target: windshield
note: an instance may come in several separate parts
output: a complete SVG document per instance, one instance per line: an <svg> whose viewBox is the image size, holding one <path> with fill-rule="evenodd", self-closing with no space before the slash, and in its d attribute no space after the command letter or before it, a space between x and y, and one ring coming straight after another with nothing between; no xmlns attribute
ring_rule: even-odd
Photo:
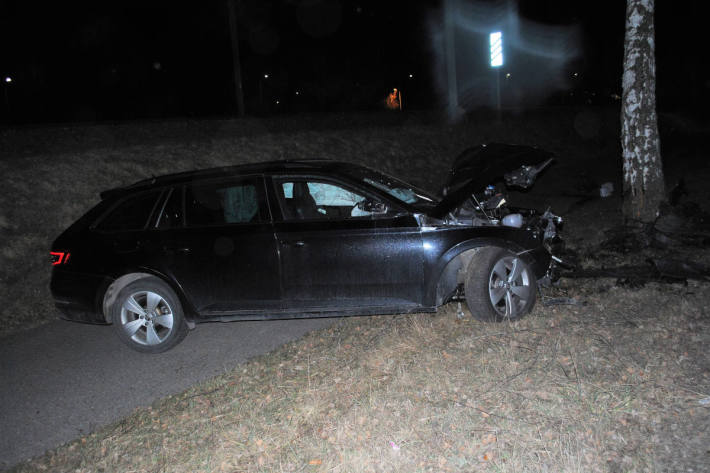
<svg viewBox="0 0 710 473"><path fill-rule="evenodd" d="M431 207L436 204L436 200L426 192L396 178L367 168L359 168L355 174L366 183L380 190L385 192L403 203L415 206L424 206Z"/></svg>

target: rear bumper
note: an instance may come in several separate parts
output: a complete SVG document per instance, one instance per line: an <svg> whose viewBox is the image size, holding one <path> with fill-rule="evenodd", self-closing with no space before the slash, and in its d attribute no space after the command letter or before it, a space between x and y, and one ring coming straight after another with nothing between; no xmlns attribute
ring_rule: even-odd
<svg viewBox="0 0 710 473"><path fill-rule="evenodd" d="M95 312L89 311L82 307L75 306L71 304L67 304L61 301L55 301L55 305L59 312L60 318L66 320L77 322L96 324L108 324L103 317Z"/></svg>
<svg viewBox="0 0 710 473"><path fill-rule="evenodd" d="M105 324L106 321L101 310L103 293L112 280L104 276L54 269L51 279L50 288L56 306L60 311L61 317L67 320L89 323Z"/></svg>

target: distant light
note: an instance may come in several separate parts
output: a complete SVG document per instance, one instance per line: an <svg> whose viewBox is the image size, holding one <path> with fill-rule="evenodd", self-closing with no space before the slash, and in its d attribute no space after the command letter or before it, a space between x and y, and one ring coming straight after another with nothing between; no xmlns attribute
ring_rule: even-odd
<svg viewBox="0 0 710 473"><path fill-rule="evenodd" d="M279 102L281 101L277 100L275 102L277 105L281 103Z"/></svg>
<svg viewBox="0 0 710 473"><path fill-rule="evenodd" d="M269 78L269 74L264 74L264 78L267 79Z"/></svg>
<svg viewBox="0 0 710 473"><path fill-rule="evenodd" d="M409 78L413 78L413 74L409 74Z"/></svg>
<svg viewBox="0 0 710 473"><path fill-rule="evenodd" d="M506 73L506 79L509 79L511 77L511 73Z"/></svg>
<svg viewBox="0 0 710 473"><path fill-rule="evenodd" d="M296 95L300 95L300 92L298 91L295 92Z"/></svg>
<svg viewBox="0 0 710 473"><path fill-rule="evenodd" d="M502 32L494 32L490 34L490 41L491 63L491 67L499 67L503 65Z"/></svg>
<svg viewBox="0 0 710 473"><path fill-rule="evenodd" d="M5 81L6 83L10 83L12 82L12 78L8 76L6 78L5 76Z"/></svg>
<svg viewBox="0 0 710 473"><path fill-rule="evenodd" d="M574 77L578 77L578 73L576 72L574 72L573 75Z"/></svg>

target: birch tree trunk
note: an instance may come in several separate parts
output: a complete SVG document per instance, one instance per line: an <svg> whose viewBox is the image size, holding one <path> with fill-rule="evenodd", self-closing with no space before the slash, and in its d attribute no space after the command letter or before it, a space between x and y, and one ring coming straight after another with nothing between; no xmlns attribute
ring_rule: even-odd
<svg viewBox="0 0 710 473"><path fill-rule="evenodd" d="M666 199L656 112L655 83L655 65L654 0L627 0L627 9L622 87L621 134L623 161L624 189L624 199L623 210L626 221L653 222L657 216L660 203Z"/></svg>

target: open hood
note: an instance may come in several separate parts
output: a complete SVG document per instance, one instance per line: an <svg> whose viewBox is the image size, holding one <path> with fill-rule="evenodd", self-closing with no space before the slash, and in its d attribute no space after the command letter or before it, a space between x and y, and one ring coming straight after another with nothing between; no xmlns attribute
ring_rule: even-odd
<svg viewBox="0 0 710 473"><path fill-rule="evenodd" d="M429 213L432 217L441 218L468 200L473 193L483 192L487 186L505 180L506 186L515 188L526 189L532 186L538 174L553 161L552 153L528 146L491 143L466 149L455 159L445 184L441 191L442 199L436 207Z"/></svg>

